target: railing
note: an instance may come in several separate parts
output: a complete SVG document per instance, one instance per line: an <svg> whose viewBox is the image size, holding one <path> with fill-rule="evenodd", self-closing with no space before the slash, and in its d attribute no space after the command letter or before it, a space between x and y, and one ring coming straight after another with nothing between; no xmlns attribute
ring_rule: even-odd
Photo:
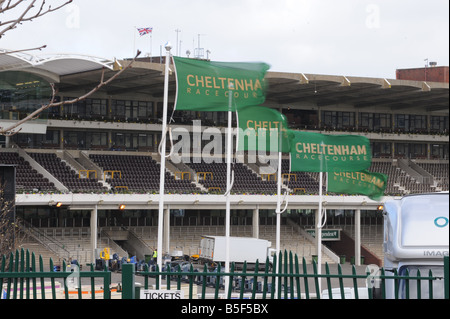
<svg viewBox="0 0 450 319"><path fill-rule="evenodd" d="M46 233L37 228L33 226L28 222L24 220L20 220L22 221L18 224L21 230L25 233L27 233L33 238L52 252L57 255L61 255L61 253L70 258L70 252L57 240L53 238L46 235ZM58 248L56 250L52 245Z"/></svg>
<svg viewBox="0 0 450 319"><path fill-rule="evenodd" d="M111 283L111 273L106 269L103 271L94 271L94 266L90 264L90 271L79 271L80 265L66 265L65 260L60 267L54 265L53 261L50 257L49 264L49 269L45 269L42 256L39 257L39 268L36 267L36 261L35 254L23 249L15 251L15 256L12 252L7 259L3 254L0 265L0 280L2 295L0 299L46 299L48 293L51 299L70 299L70 294L75 293L78 298L82 299L84 292L82 291L81 278L89 278L91 299L96 299L95 279L103 279L102 287L109 287L101 291L103 299L111 299L111 292L109 288ZM56 279L61 279L65 282L62 286ZM50 280L49 284L46 283L46 279Z"/></svg>
<svg viewBox="0 0 450 319"><path fill-rule="evenodd" d="M376 266L370 265L359 275L354 265L349 269L337 264L337 271L332 271L328 263L319 271L317 263L307 264L303 258L301 264L297 255L285 252L273 257L273 265L267 259L265 264L252 264L243 263L242 269L237 269L237 264L232 263L229 273L225 273L220 265L211 271L206 265L200 268L194 269L194 265L188 263L174 267L169 266L160 271L156 265L154 272L146 264L137 272L138 264L125 263L120 265L121 271L121 291L114 294L114 298L135 299L140 298L140 289L163 290L185 290L185 299L339 299L383 299L388 297L387 287L393 283L395 294L392 298L399 299L429 299L442 298L449 299L449 256L444 257L443 275L436 275L430 271L425 274L417 273L411 276L407 271L400 274L395 273L387 275L384 269L377 268L373 271ZM2 290L1 299L69 299L73 297L81 299L90 293L92 299L111 299L113 290L111 286L112 272L105 268L94 272L94 265L89 265L90 271L81 271L79 265L66 265L65 260L57 270L51 258L49 270L44 269L43 259L39 256L39 264L37 269L35 255L23 250L2 257L0 265L0 282ZM100 291L97 295L96 284L98 280L102 280ZM144 286L138 288L135 284L139 277ZM64 281L64 285L58 287L56 282L58 278ZM82 277L89 285L82 286ZM226 278L228 278L228 289L225 289ZM50 280L50 284L46 284L45 279Z"/></svg>
<svg viewBox="0 0 450 319"><path fill-rule="evenodd" d="M212 271L208 271L206 264L202 271L193 269L193 265L179 266L174 268L168 267L161 272L156 265L155 271L150 271L146 265L143 271L135 272L135 267L131 265L123 265L123 275L124 289L121 298L128 299L139 298L136 287L132 285L135 281L135 275L144 276L144 285L141 289L149 289L149 278L155 278L154 290L160 290L163 285L169 290L175 285L175 289L180 290L183 285L189 289L186 298L213 299L221 299L242 298L253 299L364 299L386 298L386 282L393 280L395 287L395 299L431 299L435 298L433 286L437 281L444 280L444 298L449 300L449 260L448 256L444 258L444 277L433 276L431 270L425 275L410 276L409 274L399 275L394 271L393 275L386 275L383 269L377 269L374 273L374 267L367 267L364 274L357 274L356 267L352 265L350 274L344 274L341 264L337 264L337 273L332 273L329 264L325 263L325 273L319 272L316 262L312 262L312 272L308 272L308 266L303 258L300 265L298 256L286 252L273 259L274 268L269 266L269 259L261 266L257 261L254 267L254 271L247 271L249 266L246 262L243 266L242 271L236 271L236 266L233 262L229 273L224 273L219 265ZM228 295L224 296L224 277L229 277ZM410 289L414 283L418 296L410 296ZM424 280L428 289L428 294L422 293L423 287ZM194 297L194 285L201 291ZM259 270L263 265L263 271ZM399 289L403 284L403 290ZM365 283L361 287L361 282Z"/></svg>

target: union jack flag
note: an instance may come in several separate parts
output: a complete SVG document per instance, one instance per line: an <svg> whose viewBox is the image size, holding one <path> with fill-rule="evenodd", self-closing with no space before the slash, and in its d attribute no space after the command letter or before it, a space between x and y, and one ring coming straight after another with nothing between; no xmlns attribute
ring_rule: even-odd
<svg viewBox="0 0 450 319"><path fill-rule="evenodd" d="M152 27L148 27L146 28L137 28L138 31L140 35L141 36L152 33L152 29L153 29Z"/></svg>

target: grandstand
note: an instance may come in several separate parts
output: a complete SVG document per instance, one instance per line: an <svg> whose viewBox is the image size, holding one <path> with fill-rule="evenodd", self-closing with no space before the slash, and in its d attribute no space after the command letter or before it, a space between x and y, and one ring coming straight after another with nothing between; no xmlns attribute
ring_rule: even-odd
<svg viewBox="0 0 450 319"><path fill-rule="evenodd" d="M93 262L99 249L109 247L121 256L135 255L143 259L156 247L161 156L157 152L161 134L161 122L163 86L163 65L142 58L120 77L87 99L68 106L46 110L39 118L25 124L17 135L0 137L0 164L16 164L16 214L21 220L21 245L55 259L76 259L83 263ZM391 198L407 194L449 190L448 83L398 79L368 78L334 75L267 72L268 92L265 106L275 108L287 116L289 128L329 134L349 134L364 135L370 139L373 159L371 170L389 175L386 197ZM164 252L180 250L189 255L197 253L201 235L223 235L225 231L225 193L226 165L222 156L213 163L204 163L192 145L189 160L180 163L169 158L166 162L164 238ZM0 126L6 127L46 102L51 96L50 82L56 84L58 100L67 100L80 95L96 85L103 69L107 79L114 73L113 63L102 60L59 55L57 59L41 60L36 66L23 60L23 55L5 52L0 59ZM231 235L264 238L275 242L276 179L274 175L261 173L266 163L248 161L248 155L234 158L235 181L231 197L232 219ZM352 256L356 209L361 212L362 243L366 260L382 260L382 216L375 210L379 203L364 197L327 193L325 197L328 220L326 227L340 230L350 241L325 242L324 261L337 262L340 255ZM306 230L314 227L314 215L318 205L319 173L289 172L289 156L284 153L282 165L283 191L288 193L288 211L282 215L281 248L291 250L311 261L316 249L313 239ZM192 120L201 120L202 128L227 126L225 113L175 111L172 126L191 130ZM169 96L173 108L175 76L171 74ZM119 210L118 204L126 204L125 210Z"/></svg>

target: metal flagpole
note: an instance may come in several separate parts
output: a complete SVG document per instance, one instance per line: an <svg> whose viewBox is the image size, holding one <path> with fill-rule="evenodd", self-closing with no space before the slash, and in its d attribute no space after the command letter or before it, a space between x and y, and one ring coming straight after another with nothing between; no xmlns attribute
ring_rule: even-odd
<svg viewBox="0 0 450 319"><path fill-rule="evenodd" d="M281 221L281 200L282 202L281 196L281 192L282 186L281 188L282 180L282 135L281 128L277 131L278 137L278 163L277 186L277 195L276 218L276 249L277 257L278 257L280 250L280 243L281 231L280 227Z"/></svg>
<svg viewBox="0 0 450 319"><path fill-rule="evenodd" d="M278 137L278 163L277 186L277 195L276 218L276 250L277 258L279 258L280 254L281 245L280 241L281 233L281 214L287 209L287 203L283 211L281 210L282 199L281 195L282 183L282 135L282 127L277 131ZM278 280L276 280L275 285L275 299L278 295ZM274 267L278 267L275 264ZM279 272L279 269L276 271Z"/></svg>
<svg viewBox="0 0 450 319"><path fill-rule="evenodd" d="M319 206L317 214L316 223L316 233L317 255L317 268L318 274L321 275L322 259L322 229L324 225L322 221L323 215L322 209L323 201L323 172L325 168L324 165L323 158L321 161L319 177L320 181L319 182ZM321 293L321 278L319 278L319 290ZM323 145L323 142L320 144Z"/></svg>
<svg viewBox="0 0 450 319"><path fill-rule="evenodd" d="M150 62L153 62L152 51L152 38L153 30L151 30L150 35L150 53L149 51Z"/></svg>
<svg viewBox="0 0 450 319"><path fill-rule="evenodd" d="M158 226L158 232L157 255L157 264L159 268L159 271L162 271L162 252L163 230L164 208L164 194L165 172L166 150L166 141L167 119L168 97L169 71L170 55L171 45L168 41L165 46L166 52L165 70L164 91L163 110L162 131L160 149L161 162L160 169L160 180L159 203Z"/></svg>
<svg viewBox="0 0 450 319"><path fill-rule="evenodd" d="M276 250L277 262L278 264L278 259L280 255L280 246L281 226L280 228L281 220L281 182L282 176L281 172L282 162L281 163L282 158L282 154L281 149L278 153L278 163L277 186L277 195L276 218ZM275 299L277 299L279 286L278 288L278 280L276 280L275 283ZM273 265L277 271L278 274L279 270L280 269L276 269L277 265Z"/></svg>
<svg viewBox="0 0 450 319"><path fill-rule="evenodd" d="M136 31L138 31L136 26L134 26L133 33L133 55L136 54Z"/></svg>
<svg viewBox="0 0 450 319"><path fill-rule="evenodd" d="M229 96L228 119L227 146L227 155L226 159L227 163L227 176L226 201L226 219L225 223L226 229L225 233L226 239L225 264L225 273L230 273L230 204L231 182L231 162L232 158L231 154L232 150L232 103L233 93L232 89L234 84L229 84ZM225 292L225 298L229 297L228 296L229 288L229 276L225 276L224 280Z"/></svg>
<svg viewBox="0 0 450 319"><path fill-rule="evenodd" d="M282 153L280 150L278 153L278 164L277 185L277 196L276 217L276 251L278 255L280 251L280 232L281 232L280 228L281 202L281 192L282 172L281 173L282 165Z"/></svg>
<svg viewBox="0 0 450 319"><path fill-rule="evenodd" d="M321 274L322 256L322 230L323 226L322 221L322 197L323 197L322 193L323 183L323 174L322 170L319 174L319 206L318 211L316 215L316 229L315 233L316 237L317 253L317 272L320 276ZM319 278L319 290L321 293L321 278Z"/></svg>

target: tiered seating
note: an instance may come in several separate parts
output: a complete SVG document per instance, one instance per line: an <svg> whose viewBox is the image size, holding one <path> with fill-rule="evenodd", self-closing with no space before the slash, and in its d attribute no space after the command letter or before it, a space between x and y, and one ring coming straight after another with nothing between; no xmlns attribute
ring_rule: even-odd
<svg viewBox="0 0 450 319"><path fill-rule="evenodd" d="M439 179L447 179L448 181L449 175L449 163L416 163L423 168L436 178Z"/></svg>
<svg viewBox="0 0 450 319"><path fill-rule="evenodd" d="M234 172L234 183L232 189L232 193L255 193L259 194L264 193L275 193L277 189L276 181L264 181L253 172L241 163L237 163L232 165ZM186 164L197 173L206 173L204 174L198 174L200 183L207 189L211 191L215 190L222 193L226 192L226 183L227 163L203 163L192 163Z"/></svg>
<svg viewBox="0 0 450 319"><path fill-rule="evenodd" d="M282 174L294 174L290 176L285 176L284 183L287 186L295 193L299 191L303 191L307 194L315 194L319 192L319 182L306 172L290 172L289 167L289 160L282 159ZM324 189L325 192L325 186Z"/></svg>
<svg viewBox="0 0 450 319"><path fill-rule="evenodd" d="M12 164L16 165L16 190L31 191L35 190L44 191L57 191L53 183L49 182L49 180L32 168L28 162L18 155L18 153L8 152L0 152L0 163L5 164Z"/></svg>
<svg viewBox="0 0 450 319"><path fill-rule="evenodd" d="M435 190L435 188L433 188L429 185L427 184L413 183L409 185L408 186L408 190L410 194L417 193L425 193L434 192Z"/></svg>
<svg viewBox="0 0 450 319"><path fill-rule="evenodd" d="M376 172L384 174L388 176L387 184L385 192L386 195L391 194L402 194L398 187L394 186L398 181L408 181L406 175L400 168L394 167L391 162L372 162L371 166L368 170L372 172Z"/></svg>
<svg viewBox="0 0 450 319"><path fill-rule="evenodd" d="M90 175L90 178L80 178L78 174L67 165L59 158L53 153L30 153L29 155L34 159L57 179L72 191L80 192L103 191L108 190L95 177Z"/></svg>
<svg viewBox="0 0 450 319"><path fill-rule="evenodd" d="M118 189L125 188L132 191L159 192L160 170L160 165L149 156L121 155L90 154L90 159L106 171L114 171L113 174L108 175L107 180L113 188ZM177 180L168 172L165 173L165 191L169 193L201 192L190 180Z"/></svg>
<svg viewBox="0 0 450 319"><path fill-rule="evenodd" d="M428 172L434 177L437 182L437 186L441 188L443 192L444 191L448 191L449 189L449 163L416 163Z"/></svg>

